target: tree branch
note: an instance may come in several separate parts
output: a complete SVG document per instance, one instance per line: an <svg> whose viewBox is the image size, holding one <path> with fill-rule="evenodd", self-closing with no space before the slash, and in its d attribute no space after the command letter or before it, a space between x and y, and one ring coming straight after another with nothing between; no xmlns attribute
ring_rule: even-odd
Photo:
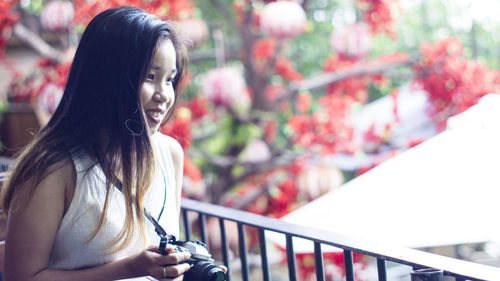
<svg viewBox="0 0 500 281"><path fill-rule="evenodd" d="M300 156L304 156L304 153L290 152L289 151L279 155L273 155L270 160L255 162L242 162L239 164L245 168L245 172L241 175L233 179L234 182L240 182L253 175L262 173L280 167L285 166L291 163Z"/></svg>
<svg viewBox="0 0 500 281"><path fill-rule="evenodd" d="M219 0L211 0L212 4L216 7L216 9L222 13L224 18L231 24L233 24L235 21L231 12L227 7L227 6L220 2L222 1Z"/></svg>
<svg viewBox="0 0 500 281"><path fill-rule="evenodd" d="M279 39L273 55L271 59L269 60L265 66L264 71L266 77L270 77L274 71L273 71L278 57L281 52L283 44L283 43L282 39Z"/></svg>
<svg viewBox="0 0 500 281"><path fill-rule="evenodd" d="M48 44L42 39L41 39L39 35L33 32L20 23L17 23L13 29L13 34L22 41L26 43L31 47L38 52L43 56L49 58L55 62L59 63L61 59L62 52L54 48Z"/></svg>
<svg viewBox="0 0 500 281"><path fill-rule="evenodd" d="M307 11L307 8L309 0L303 0L302 4L301 5L304 10Z"/></svg>
<svg viewBox="0 0 500 281"><path fill-rule="evenodd" d="M206 161L220 169L223 169L234 166L242 166L245 171L242 175L236 177L231 181L238 182L252 175L260 173L282 166L292 163L298 156L304 155L304 153L300 153L287 151L283 151L281 154L273 155L269 160L257 161L240 161L237 157L229 156L224 156L214 155L207 152L201 149L190 148L189 153L190 155L197 154L202 155Z"/></svg>
<svg viewBox="0 0 500 281"><path fill-rule="evenodd" d="M207 152L201 149L197 149L193 147L189 149L189 154L193 155L194 154L202 155L206 161L207 161L211 164L219 168L226 168L235 164L237 161L234 157L222 156L214 155Z"/></svg>
<svg viewBox="0 0 500 281"><path fill-rule="evenodd" d="M274 105L279 104L281 101L294 98L296 94L299 90L312 90L324 87L328 85L351 77L358 76L380 74L399 66L410 65L414 63L417 59L417 57L408 59L384 64L379 63L375 64L371 63L361 64L351 68L338 70L334 72L324 73L302 81L290 83L288 88L277 97L274 102Z"/></svg>
<svg viewBox="0 0 500 281"><path fill-rule="evenodd" d="M210 50L208 51L191 51L189 54L189 61L190 63L199 61L216 59L216 56L214 50ZM235 49L228 49L226 55L226 59L234 59L238 58L238 51Z"/></svg>

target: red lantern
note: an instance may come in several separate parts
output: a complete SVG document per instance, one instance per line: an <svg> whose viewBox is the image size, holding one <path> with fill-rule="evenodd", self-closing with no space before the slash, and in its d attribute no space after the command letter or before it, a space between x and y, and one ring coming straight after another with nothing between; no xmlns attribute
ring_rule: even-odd
<svg viewBox="0 0 500 281"><path fill-rule="evenodd" d="M240 71L233 67L223 67L221 68L214 69L205 74L203 81L202 90L208 100L215 104L217 106L233 107L238 105L245 106L249 104L250 100L245 88L245 81Z"/></svg>
<svg viewBox="0 0 500 281"><path fill-rule="evenodd" d="M298 3L291 1L278 1L266 4L260 16L260 25L263 32L271 36L281 39L294 37L304 32L307 22L306 15L302 7Z"/></svg>
<svg viewBox="0 0 500 281"><path fill-rule="evenodd" d="M343 58L347 59L356 60L365 57L370 52L372 45L372 37L369 26L365 24L361 23L357 23L352 25L342 27L335 30L332 34L330 40L331 45L334 50L337 54Z"/></svg>
<svg viewBox="0 0 500 281"><path fill-rule="evenodd" d="M208 27L206 23L202 19L196 18L189 18L176 23L177 32L182 36L189 40L188 44L193 48L199 46L202 42L206 40L208 36Z"/></svg>
<svg viewBox="0 0 500 281"><path fill-rule="evenodd" d="M69 1L54 0L45 5L41 13L41 21L42 25L45 29L53 31L66 30L71 24L73 20L74 16L74 11L73 4Z"/></svg>

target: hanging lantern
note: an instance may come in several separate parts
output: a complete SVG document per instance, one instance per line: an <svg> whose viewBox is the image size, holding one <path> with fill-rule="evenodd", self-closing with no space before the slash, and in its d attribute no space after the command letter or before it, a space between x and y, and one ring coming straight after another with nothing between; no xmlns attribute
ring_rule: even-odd
<svg viewBox="0 0 500 281"><path fill-rule="evenodd" d="M205 74L202 84L202 90L208 100L215 104L217 106L233 107L239 105L244 106L250 102L249 99L248 93L246 92L245 81L240 71L233 67L224 67L220 68L214 69Z"/></svg>
<svg viewBox="0 0 500 281"><path fill-rule="evenodd" d="M344 180L342 172L334 166L330 164L320 163L308 166L307 166L299 173L298 178L298 185L300 192L306 194L309 198L313 199L318 197L336 188L340 187Z"/></svg>
<svg viewBox="0 0 500 281"><path fill-rule="evenodd" d="M188 39L189 41L188 43L191 48L194 48L198 46L207 39L208 35L208 27L206 23L202 19L198 18L190 18L188 19L182 20L176 23L177 32L182 36Z"/></svg>
<svg viewBox="0 0 500 281"><path fill-rule="evenodd" d="M44 86L40 93L38 97L38 102L39 106L42 110L50 115L54 113L62 97L64 90L61 86L56 85L52 83L49 83Z"/></svg>
<svg viewBox="0 0 500 281"><path fill-rule="evenodd" d="M307 22L306 15L300 4L292 1L279 1L266 4L260 16L260 23L261 29L264 33L281 39L294 37L304 32Z"/></svg>
<svg viewBox="0 0 500 281"><path fill-rule="evenodd" d="M330 40L331 45L334 51L341 57L347 59L355 60L360 59L368 55L371 49L372 45L372 36L369 28L366 24L360 23L355 23L355 24L347 26L342 27L335 30L332 34Z"/></svg>
<svg viewBox="0 0 500 281"><path fill-rule="evenodd" d="M255 139L250 141L249 141L245 148L243 150L240 155L242 161L249 162L263 162L269 160L271 157L271 153L269 148L267 144L263 141L259 139Z"/></svg>
<svg viewBox="0 0 500 281"><path fill-rule="evenodd" d="M41 23L44 28L48 30L54 31L65 30L70 26L74 18L74 11L73 4L69 1L54 0L46 4L43 9L41 13Z"/></svg>

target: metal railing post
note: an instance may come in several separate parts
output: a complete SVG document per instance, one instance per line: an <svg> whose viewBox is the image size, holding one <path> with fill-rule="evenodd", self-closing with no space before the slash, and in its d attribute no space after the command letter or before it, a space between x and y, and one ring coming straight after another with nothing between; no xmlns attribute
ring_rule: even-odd
<svg viewBox="0 0 500 281"><path fill-rule="evenodd" d="M286 236L286 251L289 273L289 280L294 281L298 279L295 261L295 254L292 239L305 239L315 243L315 254L316 279L322 281L326 268L321 269L322 259L321 246L326 245L342 249L344 253L344 257L346 276L346 281L355 281L353 258L353 254L357 253L375 258L377 265L379 281L385 281L389 278L386 266L387 262L413 267L412 281L427 280L425 275L416 275L425 269L436 268L443 272L437 274L440 279L442 274L459 281L470 280L474 281L491 280L500 280L500 268L451 258L403 247L383 243L349 235L310 228L263 216L225 207L188 199L183 199L182 208L185 221L186 234L190 235L187 211L201 213L210 217L218 217L221 223L225 220L238 223L238 232L242 279L246 281L250 279L249 263L245 240L244 227L254 227L258 230L262 256L262 267L269 269L267 252L265 241L271 237L271 233ZM271 274L266 269L263 275L263 279L267 279ZM221 230L225 233L225 228L221 225ZM264 231L270 231L265 236ZM280 244L284 242L272 241ZM274 236L273 241L278 239Z"/></svg>
<svg viewBox="0 0 500 281"><path fill-rule="evenodd" d="M296 269L295 254L293 244L293 238L292 236L287 234L286 237L286 246L287 260L288 266L289 280L292 281L297 281L296 273Z"/></svg>
<svg viewBox="0 0 500 281"><path fill-rule="evenodd" d="M231 281L231 272L229 256L229 251L228 242L226 234L225 224L224 219L223 219L219 217L219 223L221 238L221 246L223 261L228 270L226 275L227 277L227 281Z"/></svg>
<svg viewBox="0 0 500 281"><path fill-rule="evenodd" d="M353 256L352 251L346 250L344 250L344 254L345 270L346 280L349 281L354 281L354 275Z"/></svg>
<svg viewBox="0 0 500 281"><path fill-rule="evenodd" d="M270 275L269 265L268 261L267 252L266 242L265 233L264 229L259 229L259 239L261 255L262 270L263 276L263 280L265 281L269 281L271 280Z"/></svg>
<svg viewBox="0 0 500 281"><path fill-rule="evenodd" d="M424 269L413 270L411 273L411 281L443 281L443 270L434 269L428 268Z"/></svg>

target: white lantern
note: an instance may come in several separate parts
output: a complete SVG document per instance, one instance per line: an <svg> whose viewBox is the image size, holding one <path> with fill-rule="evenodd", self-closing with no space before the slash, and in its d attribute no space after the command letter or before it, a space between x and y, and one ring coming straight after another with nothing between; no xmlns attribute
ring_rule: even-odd
<svg viewBox="0 0 500 281"><path fill-rule="evenodd" d="M206 23L202 19L196 18L192 18L183 20L176 23L177 32L182 36L189 40L190 47L196 47L200 45L204 41L205 41L208 36L208 27Z"/></svg>
<svg viewBox="0 0 500 281"><path fill-rule="evenodd" d="M298 3L291 1L278 1L266 4L260 16L260 22L261 30L266 34L281 39L294 37L304 32L307 22L306 15L302 7Z"/></svg>
<svg viewBox="0 0 500 281"><path fill-rule="evenodd" d="M263 162L269 160L271 157L271 153L269 148L267 144L263 141L259 139L254 139L249 142L240 154L241 160L247 162L252 162L254 163L259 162Z"/></svg>
<svg viewBox="0 0 500 281"><path fill-rule="evenodd" d="M249 103L249 98L245 88L245 81L241 72L236 67L223 67L221 68L213 69L206 73L202 82L202 92L206 95L207 99L217 106L221 106L232 107L240 105L244 106Z"/></svg>
<svg viewBox="0 0 500 281"><path fill-rule="evenodd" d="M347 26L342 27L335 30L332 34L330 40L331 45L334 51L340 56L344 58L351 59L359 59L364 57L369 54L372 46L372 36L369 28L366 24L360 23L355 23L355 24Z"/></svg>
<svg viewBox="0 0 500 281"><path fill-rule="evenodd" d="M64 92L64 89L60 86L55 85L55 84L50 83L46 85L45 85L43 89L41 91L38 97L38 102L39 106L42 110L50 115L52 115L55 111L61 99Z"/></svg>
<svg viewBox="0 0 500 281"><path fill-rule="evenodd" d="M54 31L65 30L70 26L74 18L74 11L73 4L69 1L55 0L46 4L43 9L41 13L41 23L44 28L48 30Z"/></svg>
<svg viewBox="0 0 500 281"><path fill-rule="evenodd" d="M306 167L299 173L297 181L300 192L306 194L309 198L313 199L318 197L328 192L341 186L344 180L342 172L337 168L335 166L324 163L318 163Z"/></svg>

